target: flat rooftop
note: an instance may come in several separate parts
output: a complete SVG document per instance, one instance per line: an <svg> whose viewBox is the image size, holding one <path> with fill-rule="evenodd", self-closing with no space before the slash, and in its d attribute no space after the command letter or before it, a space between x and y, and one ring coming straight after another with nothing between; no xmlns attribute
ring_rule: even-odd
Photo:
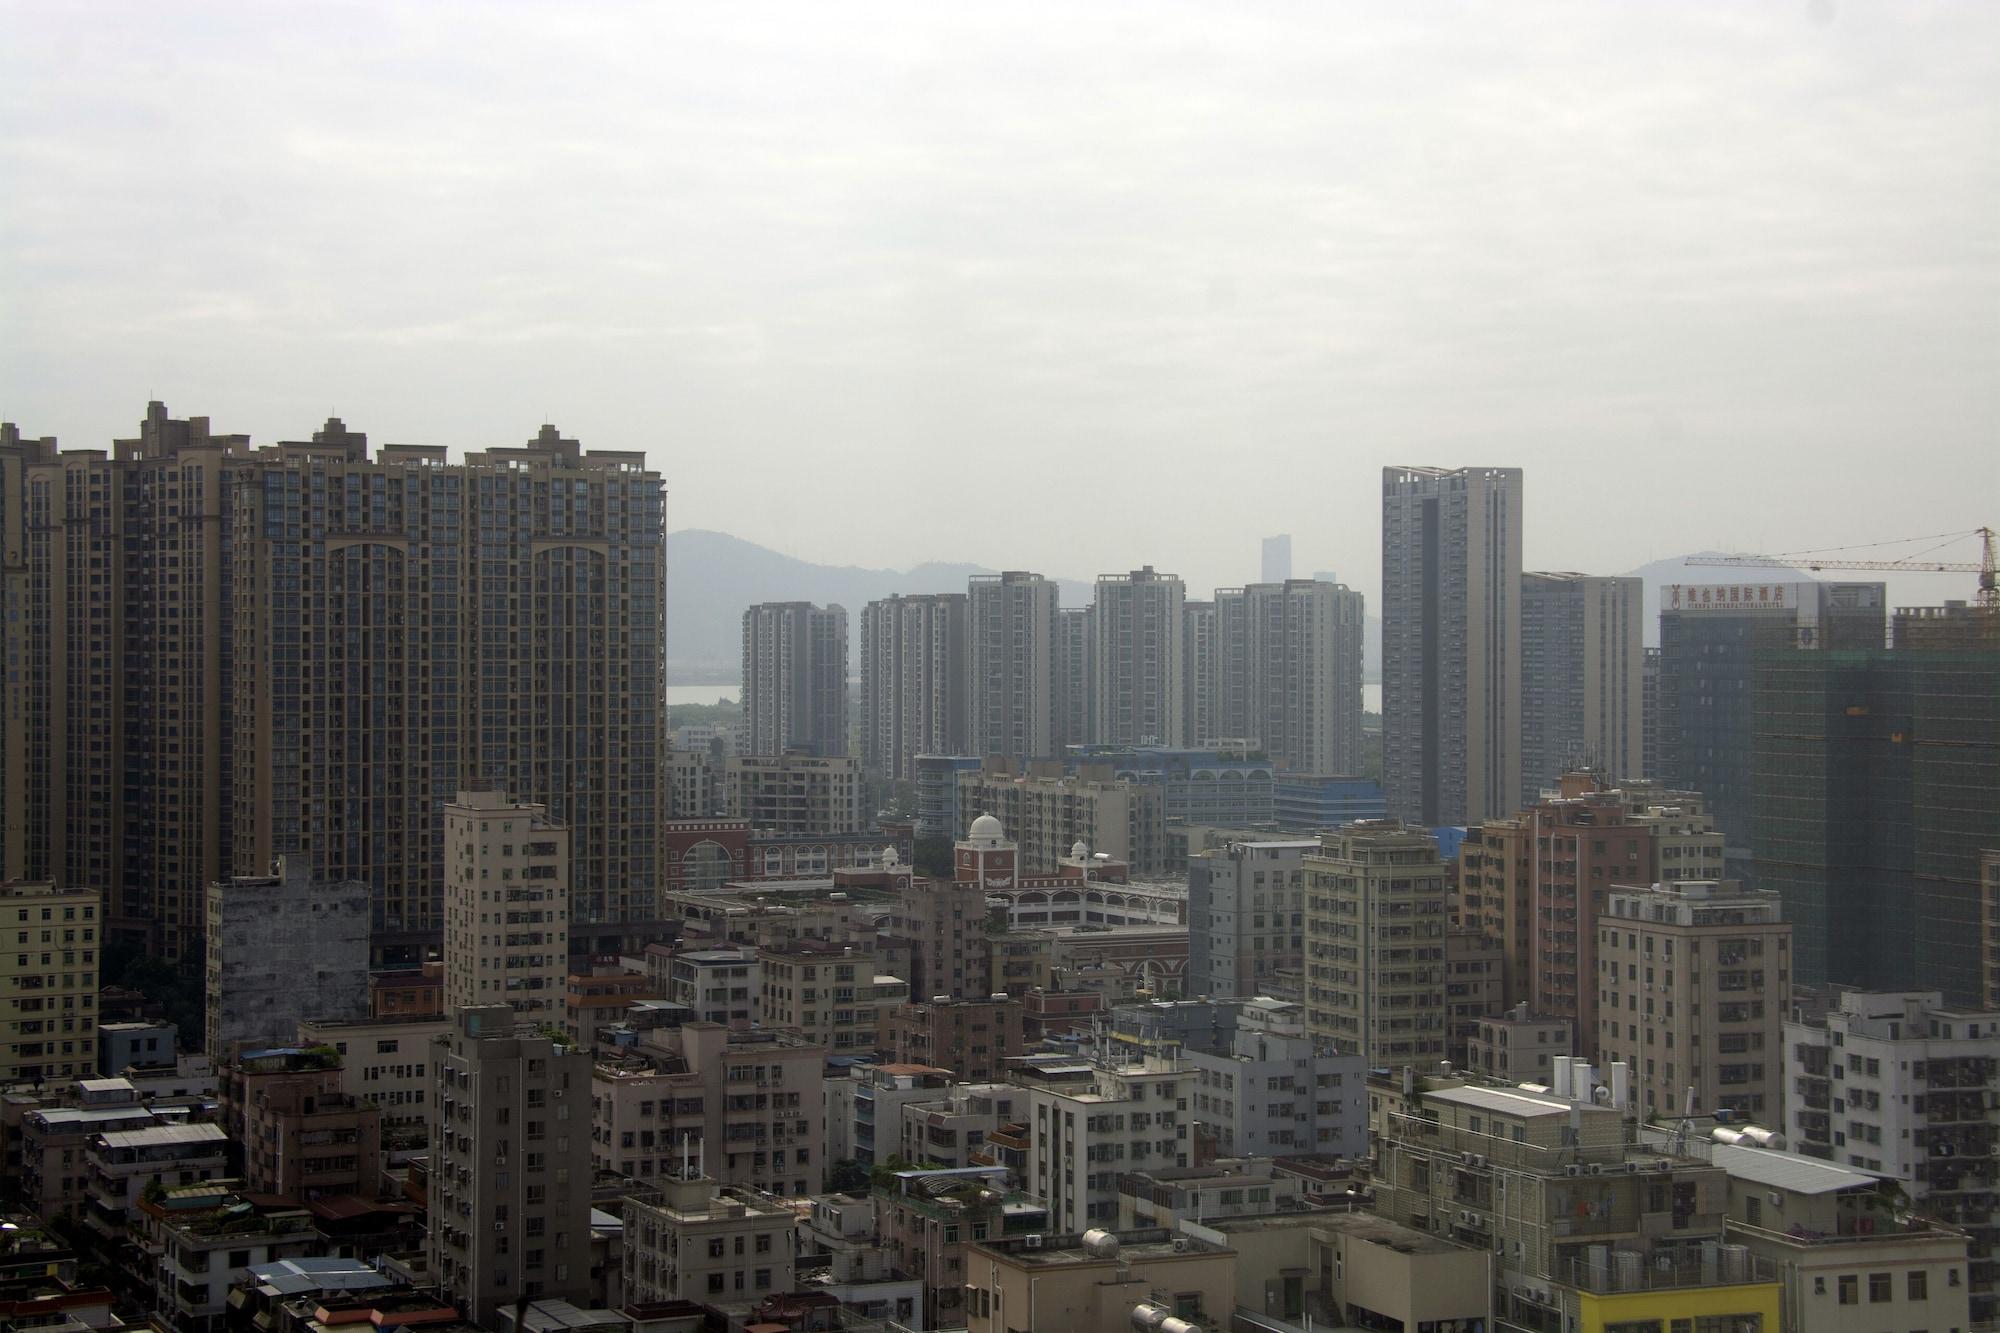
<svg viewBox="0 0 2000 1333"><path fill-rule="evenodd" d="M1286 1225L1297 1225L1300 1218L1308 1220L1313 1227L1332 1230L1406 1254L1443 1254L1474 1251L1442 1237L1410 1228L1373 1214L1364 1212L1330 1212L1321 1214L1299 1214L1281 1219ZM1217 1219L1205 1224L1226 1232L1232 1219Z"/></svg>
<svg viewBox="0 0 2000 1333"><path fill-rule="evenodd" d="M1465 1085L1456 1087L1426 1091L1423 1095L1426 1101L1467 1107L1522 1118L1535 1118L1569 1115L1573 1103L1550 1095L1535 1094L1521 1089L1504 1089ZM1588 1104L1575 1104L1584 1115L1618 1115L1611 1107Z"/></svg>

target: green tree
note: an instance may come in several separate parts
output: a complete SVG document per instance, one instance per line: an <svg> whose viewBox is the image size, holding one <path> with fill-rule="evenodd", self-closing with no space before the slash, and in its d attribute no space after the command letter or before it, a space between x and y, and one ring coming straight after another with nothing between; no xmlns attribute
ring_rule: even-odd
<svg viewBox="0 0 2000 1333"><path fill-rule="evenodd" d="M931 878L950 879L954 872L954 847L951 839L940 835L933 835L916 838L913 849L913 860L916 873Z"/></svg>

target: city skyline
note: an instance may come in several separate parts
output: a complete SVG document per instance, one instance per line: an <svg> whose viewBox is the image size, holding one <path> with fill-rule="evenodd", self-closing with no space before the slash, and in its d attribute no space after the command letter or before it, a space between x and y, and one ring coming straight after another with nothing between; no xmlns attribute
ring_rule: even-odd
<svg viewBox="0 0 2000 1333"><path fill-rule="evenodd" d="M465 45L468 11L448 5L258 21L253 9L135 10L117 24L57 6L14 11L1 160L14 187L0 207L0 415L79 447L116 439L147 396L212 414L260 440L288 438L331 413L383 437L472 450L553 419L597 447L642 448L676 490L675 523L720 529L822 560L900 566L951 556L1085 579L1150 561L1205 590L1257 573L1256 533L1293 533L1295 566L1375 589L1371 472L1386 462L1518 464L1540 476L1527 567L1615 573L1688 549L1807 549L1969 528L1992 520L2000 255L1985 224L2000 197L1992 71L2000 10L1790 3L1641 9L1562 5L1455 12L1156 9L1146 22L1025 7L968 16L907 9L875 32L801 8L772 16L519 13ZM1174 534L1076 522L1070 497L1117 494L1154 513L1198 500L1205 521ZM1614 523L1585 523L1608 454L1658 482ZM738 460L813 474L817 504L776 506L737 479ZM1285 487L1207 487L1214 458L1248 451ZM996 457L952 504L926 501L941 470ZM1906 457L1956 478L1952 487L1884 486ZM846 515L887 511L899 521L855 527Z"/></svg>

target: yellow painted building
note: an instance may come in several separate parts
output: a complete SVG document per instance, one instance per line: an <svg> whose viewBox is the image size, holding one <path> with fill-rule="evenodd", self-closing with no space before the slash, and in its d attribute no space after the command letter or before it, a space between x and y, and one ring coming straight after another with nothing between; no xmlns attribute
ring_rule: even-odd
<svg viewBox="0 0 2000 1333"><path fill-rule="evenodd" d="M1578 1290L1576 1333L1780 1333L1780 1283L1771 1281L1711 1286L1692 1286L1602 1294Z"/></svg>

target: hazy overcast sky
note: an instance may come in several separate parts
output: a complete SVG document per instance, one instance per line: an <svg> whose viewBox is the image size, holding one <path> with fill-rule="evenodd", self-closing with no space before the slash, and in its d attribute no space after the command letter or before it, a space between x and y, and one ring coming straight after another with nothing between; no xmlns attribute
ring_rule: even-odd
<svg viewBox="0 0 2000 1333"><path fill-rule="evenodd" d="M1255 576L1261 535L1291 531L1300 573L1329 567L1375 596L1382 464L1517 464L1527 469L1529 565L1611 572L1700 547L1784 549L1910 536L2000 519L2000 3L1370 4L423 4L10 4L0 8L0 416L77 447L132 434L149 396L260 440L303 437L334 411L375 439L475 446L523 441L546 419L593 447L644 448L669 480L671 527L715 527L819 561L884 565L953 558L1083 577L1147 562L1184 573L1195 591Z"/></svg>

